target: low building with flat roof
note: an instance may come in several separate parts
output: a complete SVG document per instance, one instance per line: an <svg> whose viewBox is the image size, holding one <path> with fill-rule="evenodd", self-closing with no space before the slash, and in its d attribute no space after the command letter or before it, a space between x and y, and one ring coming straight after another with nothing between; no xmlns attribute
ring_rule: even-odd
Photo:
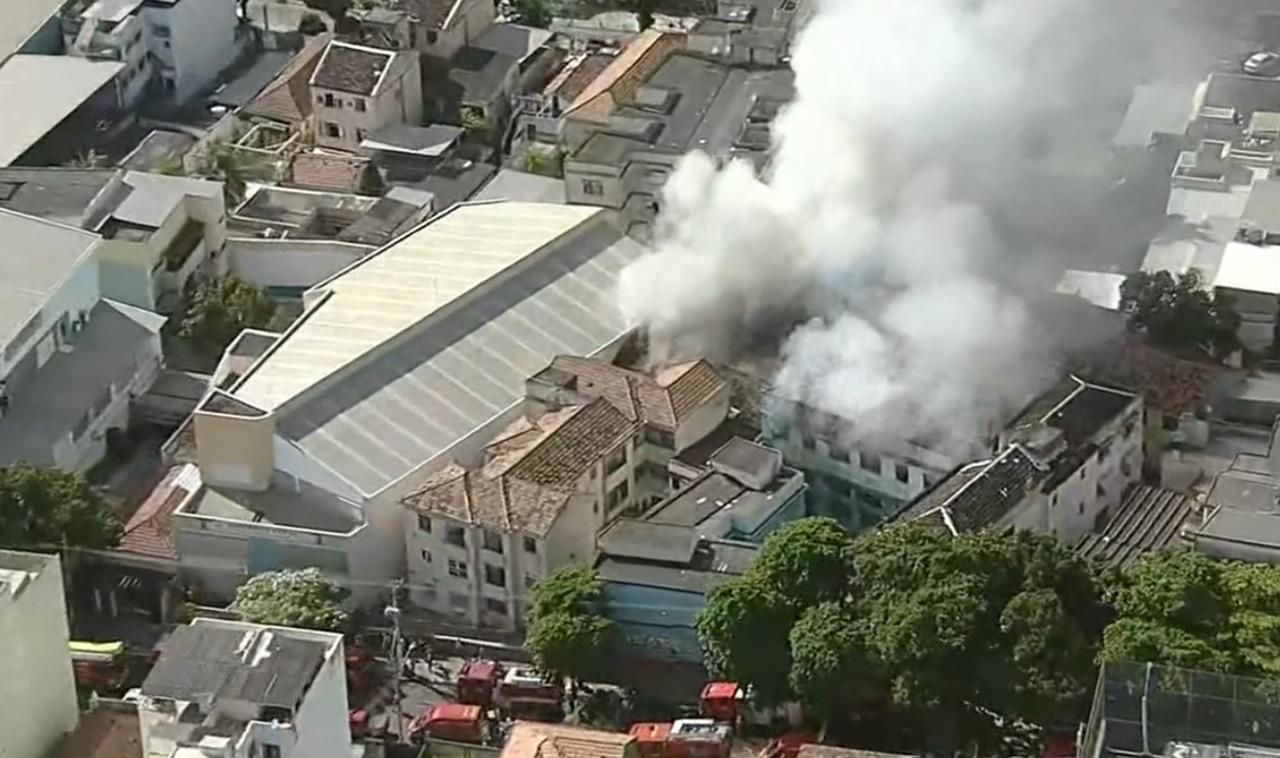
<svg viewBox="0 0 1280 758"><path fill-rule="evenodd" d="M100 121L115 119L123 105L116 78L125 65L114 61L100 61L68 56L22 54L13 56L0 65L0 97L10 114L21 113L22 118L6 117L0 121L0 167L26 163L56 163L93 147L92 140L99 135L96 127Z"/></svg>
<svg viewBox="0 0 1280 758"><path fill-rule="evenodd" d="M144 756L239 755L313 756L317 758L346 758L351 755L344 648L341 634L289 627L277 627L199 617L186 626L180 626L164 641L161 653L143 683L138 707Z"/></svg>
<svg viewBox="0 0 1280 758"><path fill-rule="evenodd" d="M740 438L732 438L709 458L707 471L636 518L620 518L599 533L596 567L605 583L606 612L621 631L631 654L642 658L699 664L703 658L694 623L709 590L744 573L754 559L758 544L783 524L805 516L804 475L783 465L781 452Z"/></svg>
<svg viewBox="0 0 1280 758"><path fill-rule="evenodd" d="M613 355L630 329L613 304L612 290L619 271L642 252L640 246L615 228L600 209L529 203L483 203L458 205L307 291L303 315L264 352L237 370L235 378L209 396L193 416L194 454L206 489L215 492L239 491L256 500L281 498L305 504L348 503L373 539L347 543L344 560L331 575L353 583L357 593L380 594L379 583L404 572L404 513L399 501L451 462L477 462L490 437L525 413L525 380L561 353ZM250 550L260 551L254 569L306 566L288 546L329 529L321 523L271 525L248 517L237 523L232 547L179 549L181 564L216 581L245 568Z"/></svg>

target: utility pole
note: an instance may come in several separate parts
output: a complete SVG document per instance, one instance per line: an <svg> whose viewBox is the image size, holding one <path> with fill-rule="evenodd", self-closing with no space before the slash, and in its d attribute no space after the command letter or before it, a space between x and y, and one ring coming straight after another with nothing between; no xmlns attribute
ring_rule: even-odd
<svg viewBox="0 0 1280 758"><path fill-rule="evenodd" d="M392 640L390 658L392 669L393 702L395 711L397 729L396 734L400 742L408 742L407 736L404 732L404 724L401 703L401 676L403 665L401 657L401 610L399 606L399 599L404 587L404 579L398 579L392 582L390 605L384 609L384 614L392 623Z"/></svg>

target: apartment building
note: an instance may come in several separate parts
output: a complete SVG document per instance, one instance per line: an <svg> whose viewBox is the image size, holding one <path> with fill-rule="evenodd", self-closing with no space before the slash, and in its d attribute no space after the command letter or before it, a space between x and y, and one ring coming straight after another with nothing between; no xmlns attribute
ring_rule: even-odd
<svg viewBox="0 0 1280 758"><path fill-rule="evenodd" d="M453 464L429 478L422 488L403 499L415 517L406 531L408 577L415 605L459 616L473 624L513 629L522 624L529 591L538 580L562 565L591 561L597 530L634 503L639 441L637 426L603 398L515 421L486 447L485 464L475 471Z"/></svg>
<svg viewBox="0 0 1280 758"><path fill-rule="evenodd" d="M103 298L99 279L98 236L87 231L0 209L0 245L6 252L0 259L0 321L0 464L20 460L84 471L104 455L106 429L126 426L132 397L148 389L160 369L162 358L159 331L164 319L154 313Z"/></svg>
<svg viewBox="0 0 1280 758"><path fill-rule="evenodd" d="M569 563L585 563L594 559L597 533L615 518L641 513L668 492L667 464L676 451L700 440L723 421L728 409L728 384L703 360L676 366L650 377L600 360L558 355L549 367L533 376L525 386L530 415L515 422L486 446L482 465L472 469L455 464L437 473L420 489L403 500L418 521L407 530L407 564L414 602L483 625L514 628L521 623L529 589L545 574Z"/></svg>
<svg viewBox="0 0 1280 758"><path fill-rule="evenodd" d="M236 0L95 0L86 6L82 3L71 3L64 13L62 24L65 50L72 56L118 61L124 65L117 77L125 103L132 107L147 94L153 82L164 96L183 103L211 84L221 72L236 59Z"/></svg>
<svg viewBox="0 0 1280 758"><path fill-rule="evenodd" d="M472 42L493 23L497 16L497 3L492 0L409 0L405 5L410 14L410 23L412 47L427 56L443 61L450 61L458 51Z"/></svg>
<svg viewBox="0 0 1280 758"><path fill-rule="evenodd" d="M652 376L615 365L604 359L562 355L554 358L548 367L531 377L526 384L526 396L531 402L546 407L585 402L596 397L604 397L640 428L642 437L634 484L637 510L652 505L664 497L676 483L676 475L671 472L671 461L677 455L706 438L724 422L729 413L730 389L728 382L706 361L700 360L677 364L659 369Z"/></svg>
<svg viewBox="0 0 1280 758"><path fill-rule="evenodd" d="M1119 508L1129 489L1139 481L1143 459L1143 400L1137 393L1068 376L1029 406L1000 434L998 455L961 466L893 518L897 522L931 519L954 533L1001 527L1023 529L1074 541L1105 526Z"/></svg>
<svg viewBox="0 0 1280 758"><path fill-rule="evenodd" d="M388 581L405 573L405 496L420 490L429 476L455 461L479 465L487 441L526 413L525 380L561 353L613 356L631 330L613 304L612 289L618 272L642 251L598 209L534 203L494 202L456 205L306 292L304 315L283 335L255 334L252 346L233 344L211 394L166 447L169 457L193 462L199 474L194 493L175 513L180 574L226 599L248 573L320 564L331 578L351 585L354 603L371 602L384 594Z"/></svg>
<svg viewBox="0 0 1280 758"><path fill-rule="evenodd" d="M337 633L198 618L186 626L179 627L166 639L161 655L143 683L138 707L143 757L152 758L193 755L208 758L347 758L351 753L343 637Z"/></svg>
<svg viewBox="0 0 1280 758"><path fill-rule="evenodd" d="M319 146L356 152L368 135L395 124L420 125L424 118L421 75L416 52L387 50L331 40L310 78L312 102L316 120L316 141Z"/></svg>
<svg viewBox="0 0 1280 758"><path fill-rule="evenodd" d="M63 579L59 558L53 555L0 550L0 665L0 696L5 704L0 710L0 738L5 758L43 758L76 726L79 714L69 651L69 638Z"/></svg>

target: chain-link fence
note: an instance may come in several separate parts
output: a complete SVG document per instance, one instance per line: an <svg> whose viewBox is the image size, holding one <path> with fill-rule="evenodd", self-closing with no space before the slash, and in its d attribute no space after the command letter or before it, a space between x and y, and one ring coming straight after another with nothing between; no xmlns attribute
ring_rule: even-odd
<svg viewBox="0 0 1280 758"><path fill-rule="evenodd" d="M1092 710L1081 745L1080 758L1105 758L1130 755L1165 755L1170 742L1226 743L1233 742L1280 747L1280 680L1251 678L1150 664L1108 663L1101 670Z"/></svg>

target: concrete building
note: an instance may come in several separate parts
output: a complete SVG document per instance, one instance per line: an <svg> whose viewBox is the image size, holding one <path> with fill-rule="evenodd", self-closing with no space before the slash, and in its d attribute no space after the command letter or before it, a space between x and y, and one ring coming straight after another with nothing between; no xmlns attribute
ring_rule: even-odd
<svg viewBox="0 0 1280 758"><path fill-rule="evenodd" d="M487 441L525 413L525 380L561 353L613 355L630 329L615 309L611 288L620 269L642 252L596 209L520 203L458 205L305 293L305 313L283 335L255 335L253 350L233 343L214 378L215 389L171 443L196 463L203 484L175 514L177 551L183 579L199 583L216 596L228 597L248 572L321 564L333 579L351 583L358 603L378 596L388 580L404 574L405 512L399 501L449 463L479 464Z"/></svg>
<svg viewBox="0 0 1280 758"><path fill-rule="evenodd" d="M0 640L0 695L6 704L0 710L0 732L5 758L45 758L76 725L79 714L69 652L69 637L62 570L57 556L0 550Z"/></svg>
<svg viewBox="0 0 1280 758"><path fill-rule="evenodd" d="M594 551L596 531L635 502L634 478L638 460L637 426L603 398L520 420L496 436L487 448L485 466L475 471L452 464L434 475L404 501L416 518L405 531L411 599L417 606L455 615L470 623L509 629L521 627L528 605L528 592L540 578L563 565L589 562Z"/></svg>
<svg viewBox="0 0 1280 758"><path fill-rule="evenodd" d="M893 518L897 522L932 519L954 533L1001 527L1024 529L1074 542L1090 532L1100 531L1117 511L1132 486L1137 483L1142 468L1143 398L1131 392L1092 383L1070 376L1035 401L1000 434L998 455L961 466Z"/></svg>
<svg viewBox="0 0 1280 758"><path fill-rule="evenodd" d="M455 464L436 473L403 501L418 521L405 531L408 573L414 604L462 617L470 623L512 629L521 625L527 608L527 592L540 578L565 565L593 560L596 534L613 519L639 513L667 491L666 468L673 446L695 441L721 421L727 409L727 385L704 361L683 365L657 379L616 367L604 361L557 355L551 366L532 377L525 386L529 416L518 419L486 445L482 465L471 469Z"/></svg>
<svg viewBox="0 0 1280 758"><path fill-rule="evenodd" d="M277 627L201 618L176 629L165 641L163 651L142 685L138 708L144 756L183 758L249 758L253 756L280 758L347 758L351 753L343 640L340 634L286 627Z"/></svg>
<svg viewBox="0 0 1280 758"><path fill-rule="evenodd" d="M605 583L606 613L624 636L629 654L640 658L687 663L702 663L702 651L695 628L696 615L704 606L707 591L744 573L754 559L757 545L784 523L805 516L804 475L783 465L781 452L735 437L710 457L708 471L637 518L616 520L599 535L596 567Z"/></svg>
<svg viewBox="0 0 1280 758"><path fill-rule="evenodd" d="M662 34L653 39L645 31L565 110L560 138L566 157L564 164L565 187L567 202L597 205L617 211L629 228L644 237L660 209L660 193L677 159L695 148L721 159L741 158L759 167L764 165L769 145L769 126L782 104L790 99L794 76L789 69L751 70L680 52L680 35ZM644 52L633 60L627 55L638 47Z"/></svg>
<svg viewBox="0 0 1280 758"><path fill-rule="evenodd" d="M310 78L311 97L316 119L316 143L323 147L355 152L368 135L394 124L419 125L423 120L422 81L417 56L413 51L385 50L331 40Z"/></svg>
<svg viewBox="0 0 1280 758"><path fill-rule="evenodd" d="M449 61L461 49L469 44L494 22L497 15L497 4L492 0L411 0L405 4L410 16L410 23L412 47L426 56L442 61Z"/></svg>
<svg viewBox="0 0 1280 758"><path fill-rule="evenodd" d="M102 298L97 254L101 239L89 232L0 209L0 303L0 462L22 460L74 470L86 470L104 454L106 430L127 425L131 399L148 388L162 365L159 329L165 319L151 312Z"/></svg>
<svg viewBox="0 0 1280 758"><path fill-rule="evenodd" d="M148 310L172 310L190 276L198 270L217 275L226 271L220 256L226 238L226 218L222 183L116 169L0 168L0 207L74 226L102 236L97 248L100 287L104 297Z"/></svg>
<svg viewBox="0 0 1280 758"><path fill-rule="evenodd" d="M234 0L97 0L77 12L63 17L64 45L69 55L120 62L123 66L118 78L124 102L132 106L145 96L154 82L161 93L177 102L185 102L207 87L236 57L236 8Z"/></svg>

